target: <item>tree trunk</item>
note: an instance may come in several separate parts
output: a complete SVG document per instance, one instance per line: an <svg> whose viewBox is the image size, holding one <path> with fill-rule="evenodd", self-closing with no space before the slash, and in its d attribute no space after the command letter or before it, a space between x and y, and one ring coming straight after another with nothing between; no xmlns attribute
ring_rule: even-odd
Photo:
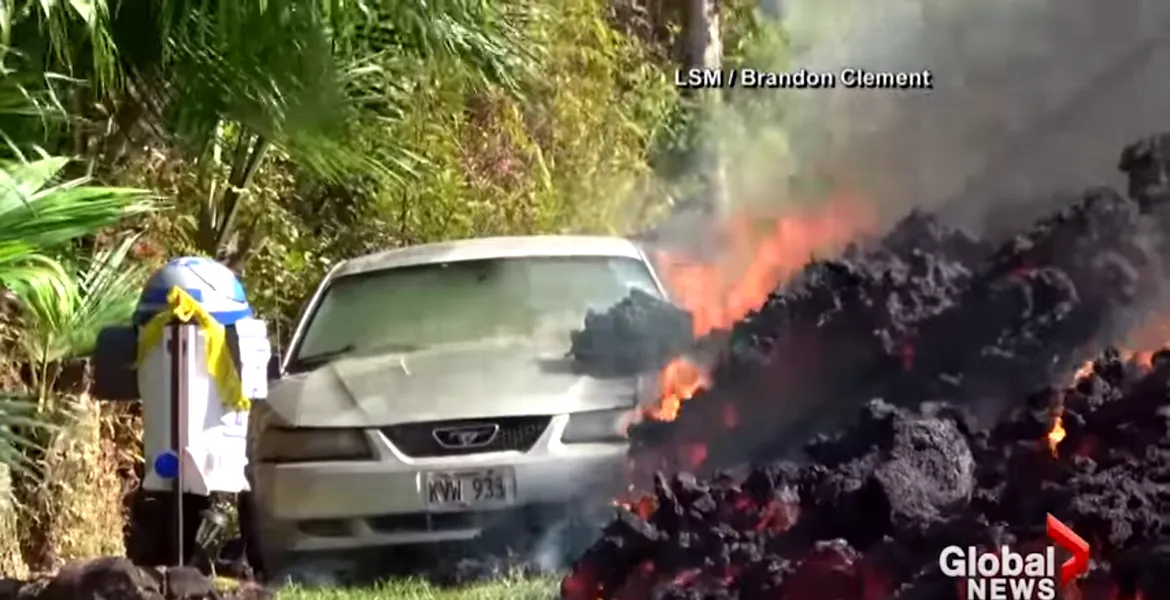
<svg viewBox="0 0 1170 600"><path fill-rule="evenodd" d="M708 210L715 215L725 215L728 211L726 173L721 150L721 113L723 97L721 88L696 90L694 99L702 134L699 138L699 147L695 149L695 165L699 172L702 188L701 192ZM684 49L683 68L717 71L723 68L723 52L721 28L720 0L687 0L683 26Z"/></svg>

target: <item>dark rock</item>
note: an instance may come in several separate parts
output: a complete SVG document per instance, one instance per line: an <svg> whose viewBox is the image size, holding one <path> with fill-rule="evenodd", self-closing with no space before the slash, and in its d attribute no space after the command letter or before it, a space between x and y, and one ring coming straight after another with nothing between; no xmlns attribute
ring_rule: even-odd
<svg viewBox="0 0 1170 600"><path fill-rule="evenodd" d="M165 595L168 600L216 600L218 596L212 581L193 567L172 567L165 570Z"/></svg>
<svg viewBox="0 0 1170 600"><path fill-rule="evenodd" d="M1170 135L1162 134L1148 137L1133 143L1123 149L1119 162L1119 169L1126 173L1129 179L1129 195L1140 200L1143 204L1150 206L1170 200Z"/></svg>
<svg viewBox="0 0 1170 600"><path fill-rule="evenodd" d="M15 600L22 587L25 585L25 582L16 579L6 578L0 578L0 600Z"/></svg>
<svg viewBox="0 0 1170 600"><path fill-rule="evenodd" d="M159 581L127 559L120 557L104 557L67 564L34 597L38 600L164 600L164 596Z"/></svg>
<svg viewBox="0 0 1170 600"><path fill-rule="evenodd" d="M1170 592L1164 584L1165 575L1170 567L1170 544L1163 542L1136 547L1119 556L1113 565L1110 579L1117 584L1119 597L1126 598L1140 597L1151 600L1164 600L1170 597Z"/></svg>
<svg viewBox="0 0 1170 600"><path fill-rule="evenodd" d="M124 557L102 557L68 564L53 576L44 576L28 581L0 579L0 600L270 600L272 594L270 590L251 582L241 582L238 588L222 593L217 591L212 580L191 567L139 567Z"/></svg>
<svg viewBox="0 0 1170 600"><path fill-rule="evenodd" d="M689 313L636 288L623 300L604 312L589 312L585 319L584 328L571 334L571 355L583 367L604 375L633 375L658 370L670 359L690 349L694 342L692 317Z"/></svg>
<svg viewBox="0 0 1170 600"><path fill-rule="evenodd" d="M888 507L888 517L895 533L909 527L929 526L951 512L964 508L975 487L975 464L967 443L953 423L935 419L917 418L903 420L897 424L894 440L885 462L875 469L870 479L871 501L876 500L879 506ZM878 512L873 518L882 518Z"/></svg>

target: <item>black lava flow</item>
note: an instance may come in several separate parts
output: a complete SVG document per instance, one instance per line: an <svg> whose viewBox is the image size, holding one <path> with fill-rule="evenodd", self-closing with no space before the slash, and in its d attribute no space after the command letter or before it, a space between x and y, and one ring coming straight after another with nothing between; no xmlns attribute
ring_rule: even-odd
<svg viewBox="0 0 1170 600"><path fill-rule="evenodd" d="M663 367L667 361L690 350L695 342L692 336L693 322L691 314L667 302L640 290L634 290L630 295L603 313L590 311L585 318L584 328L572 333L570 354L580 365L600 374L613 376L634 375L653 371Z"/></svg>
<svg viewBox="0 0 1170 600"><path fill-rule="evenodd" d="M1153 584L1157 572L1170 564L1170 353L1157 354L1153 370L1125 364L1116 350L1097 351L1162 296L1170 186L1170 134L1145 139L1124 149L1120 166L1131 179L1127 196L1102 187L1084 192L1063 210L996 247L944 226L928 215L913 213L876 245L852 247L839 259L814 262L730 331L708 388L685 403L675 422L646 422L631 430L633 461L661 469L653 476L652 511L640 514L623 509L562 583L562 596L568 600L743 598L852 600L956 598L956 584L937 573L938 552L945 546L1040 543L1046 514L1053 513L1092 543L1094 572L1082 585L1083 597L1170 598L1170 586ZM1095 355L1093 372L1070 387L1049 387ZM1045 441L1058 413L1068 434L1054 452ZM838 432L808 439L808 432L834 429Z"/></svg>

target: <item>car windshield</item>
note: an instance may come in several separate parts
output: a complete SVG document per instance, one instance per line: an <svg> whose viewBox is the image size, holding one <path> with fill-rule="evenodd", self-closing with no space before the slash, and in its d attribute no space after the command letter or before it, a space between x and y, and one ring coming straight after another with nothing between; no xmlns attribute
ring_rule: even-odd
<svg viewBox="0 0 1170 600"><path fill-rule="evenodd" d="M644 262L621 256L504 258L431 264L383 270L338 278L327 288L311 317L289 369L302 370L342 354L408 351L443 344L483 341L498 338L522 337L533 338L549 333L567 340L566 332L580 327L587 310L606 310L636 288L659 297L659 290Z"/></svg>

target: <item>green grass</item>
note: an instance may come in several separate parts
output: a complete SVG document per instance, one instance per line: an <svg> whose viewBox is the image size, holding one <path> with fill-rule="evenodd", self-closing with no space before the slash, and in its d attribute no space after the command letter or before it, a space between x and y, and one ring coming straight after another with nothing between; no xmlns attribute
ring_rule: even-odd
<svg viewBox="0 0 1170 600"><path fill-rule="evenodd" d="M279 600L490 600L553 600L558 594L559 579L508 579L499 581L459 588L438 588L421 581L407 580L389 582L376 587L351 589L341 588L308 588L290 587L282 589L277 596Z"/></svg>

